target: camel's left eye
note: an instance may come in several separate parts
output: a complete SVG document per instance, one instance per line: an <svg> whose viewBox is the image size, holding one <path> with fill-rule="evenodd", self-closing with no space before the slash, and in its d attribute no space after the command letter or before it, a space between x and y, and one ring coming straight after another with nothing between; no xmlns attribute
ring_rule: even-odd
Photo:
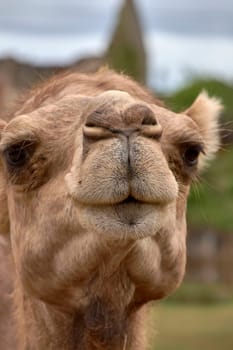
<svg viewBox="0 0 233 350"><path fill-rule="evenodd" d="M29 159L31 154L32 154L32 142L30 141L24 141L8 146L3 152L7 165L14 168L19 168L25 165Z"/></svg>
<svg viewBox="0 0 233 350"><path fill-rule="evenodd" d="M186 165L190 167L197 165L198 159L199 154L204 151L201 145L197 144L198 145L190 145L186 147L183 153L183 159Z"/></svg>

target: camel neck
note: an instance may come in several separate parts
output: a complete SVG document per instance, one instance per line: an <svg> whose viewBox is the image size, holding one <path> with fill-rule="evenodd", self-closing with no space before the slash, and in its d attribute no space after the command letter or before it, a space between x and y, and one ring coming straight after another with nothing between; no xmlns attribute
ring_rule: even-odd
<svg viewBox="0 0 233 350"><path fill-rule="evenodd" d="M141 343L140 347L135 346L144 338L140 334L139 324L142 317L140 310L129 313L120 311L108 306L106 302L98 298L90 302L86 307L67 312L56 307L32 298L24 298L23 303L23 309L19 310L21 343L18 350L44 350L46 349L53 350L129 350L144 349Z"/></svg>

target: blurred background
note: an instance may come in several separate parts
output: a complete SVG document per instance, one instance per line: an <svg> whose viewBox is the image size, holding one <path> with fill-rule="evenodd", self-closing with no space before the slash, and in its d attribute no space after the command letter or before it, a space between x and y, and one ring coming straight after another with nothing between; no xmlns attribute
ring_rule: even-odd
<svg viewBox="0 0 233 350"><path fill-rule="evenodd" d="M222 117L222 146L217 159L213 163L210 170L203 174L193 187L188 206L188 256L187 271L184 283L178 291L164 302L155 305L154 317L156 336L151 349L164 350L233 350L233 140L233 0L60 0L0 0L0 114L2 118L14 102L17 96L37 82L42 80L54 73L68 68L84 72L92 72L107 64L116 70L124 72L151 87L174 111L182 111L191 103L202 89L221 98L226 108Z"/></svg>

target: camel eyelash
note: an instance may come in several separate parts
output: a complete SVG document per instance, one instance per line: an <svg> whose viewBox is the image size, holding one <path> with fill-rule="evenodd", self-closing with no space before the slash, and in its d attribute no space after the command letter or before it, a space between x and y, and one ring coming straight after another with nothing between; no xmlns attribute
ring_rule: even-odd
<svg viewBox="0 0 233 350"><path fill-rule="evenodd" d="M182 158L186 166L191 167L196 166L198 162L199 155L202 153L203 154L205 154L204 145L199 143L187 143L183 145L182 144L182 148L181 155L182 153Z"/></svg>
<svg viewBox="0 0 233 350"><path fill-rule="evenodd" d="M24 166L28 161L31 157L34 152L35 148L35 142L31 140L22 140L24 141L17 142L7 146L5 148L3 151L3 156L9 168L20 168Z"/></svg>

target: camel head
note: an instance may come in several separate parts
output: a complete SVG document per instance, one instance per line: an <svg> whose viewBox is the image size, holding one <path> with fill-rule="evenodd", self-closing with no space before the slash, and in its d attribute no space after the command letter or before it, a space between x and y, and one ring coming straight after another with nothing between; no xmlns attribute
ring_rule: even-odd
<svg viewBox="0 0 233 350"><path fill-rule="evenodd" d="M140 281L140 274L148 281L158 281L163 269L175 282L163 281L159 296L165 296L178 285L184 273L185 258L178 259L185 251L186 221L185 217L187 197L191 183L206 161L214 155L219 144L217 123L221 107L218 101L202 93L187 111L177 114L143 97L127 88L127 81L124 88L112 89L109 81L110 88L88 92L88 88L76 92L74 87L69 90L69 84L64 87L65 94L60 92L38 103L35 96L22 107L8 123L1 121L0 128L1 163L0 168L0 233L10 233L15 264L19 278L27 293L50 302L66 302L73 305L79 300L84 300L98 270L104 265L106 271L114 259L114 269L127 270L127 275L132 276L133 283L131 299ZM156 265L154 275L150 277L152 265ZM151 248L153 244L157 247L152 254ZM27 109L27 103L35 106ZM139 249L143 254L140 259Z"/></svg>

